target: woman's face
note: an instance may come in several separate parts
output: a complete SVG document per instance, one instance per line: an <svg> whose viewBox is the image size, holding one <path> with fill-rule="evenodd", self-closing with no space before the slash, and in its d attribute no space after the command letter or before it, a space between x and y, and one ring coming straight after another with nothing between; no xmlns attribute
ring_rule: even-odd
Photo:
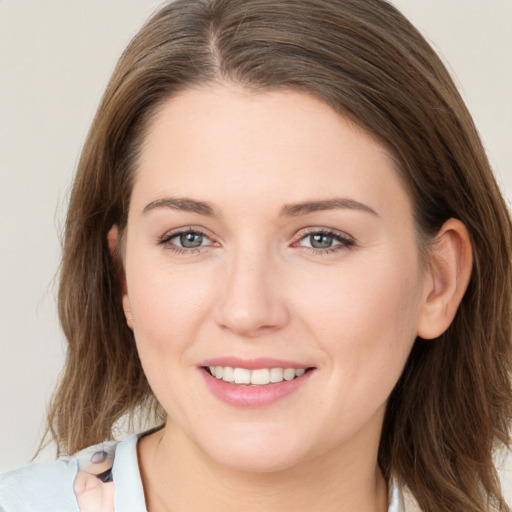
<svg viewBox="0 0 512 512"><path fill-rule="evenodd" d="M400 182L389 153L369 135L318 100L297 92L252 93L233 86L219 84L187 91L165 103L149 127L136 174L124 242L126 288L123 303L133 329L142 364L155 395L169 415L169 423L215 462L241 469L263 471L282 469L324 455L344 457L351 453L376 455L386 401L402 370L414 340L427 289L420 264L409 198Z"/></svg>

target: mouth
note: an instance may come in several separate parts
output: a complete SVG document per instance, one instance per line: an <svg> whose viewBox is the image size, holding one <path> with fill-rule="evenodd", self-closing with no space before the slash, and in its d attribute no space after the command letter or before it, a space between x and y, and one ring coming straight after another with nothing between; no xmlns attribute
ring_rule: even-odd
<svg viewBox="0 0 512 512"><path fill-rule="evenodd" d="M202 368L206 373L215 378L231 384L250 386L269 386L287 381L296 380L315 368L310 367L302 368L295 368L275 367L251 369L239 367L221 366L204 366Z"/></svg>
<svg viewBox="0 0 512 512"><path fill-rule="evenodd" d="M301 389L311 389L312 376L316 373L317 368L297 361L269 357L247 358L242 358L234 356L222 356L202 361L197 367L202 376L207 389L219 400L231 406L242 409L267 407L279 402L287 396L299 393Z"/></svg>

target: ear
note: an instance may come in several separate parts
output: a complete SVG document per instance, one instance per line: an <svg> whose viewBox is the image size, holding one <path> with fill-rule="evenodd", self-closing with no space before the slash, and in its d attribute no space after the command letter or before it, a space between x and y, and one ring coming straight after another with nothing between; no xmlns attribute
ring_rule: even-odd
<svg viewBox="0 0 512 512"><path fill-rule="evenodd" d="M417 335L425 339L434 339L446 331L452 322L469 283L472 267L472 255L470 238L466 227L461 221L452 218L445 222L438 234L432 247L428 266L426 270L424 299L422 304L418 322Z"/></svg>
<svg viewBox="0 0 512 512"><path fill-rule="evenodd" d="M122 292L122 304L128 326L133 330L133 319L127 290L126 279L122 257L119 250L119 230L117 225L113 225L107 235L107 240L114 267L116 271L120 284Z"/></svg>

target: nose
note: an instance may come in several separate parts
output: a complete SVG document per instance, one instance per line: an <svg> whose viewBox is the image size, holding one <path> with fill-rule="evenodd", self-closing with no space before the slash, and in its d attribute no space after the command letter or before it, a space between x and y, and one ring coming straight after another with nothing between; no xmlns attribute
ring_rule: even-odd
<svg viewBox="0 0 512 512"><path fill-rule="evenodd" d="M233 255L230 262L226 262L225 272L219 273L219 294L215 309L216 323L223 329L246 338L253 338L276 331L284 327L289 320L289 313L284 296L284 292L277 262L273 261L271 256L253 251L240 251Z"/></svg>

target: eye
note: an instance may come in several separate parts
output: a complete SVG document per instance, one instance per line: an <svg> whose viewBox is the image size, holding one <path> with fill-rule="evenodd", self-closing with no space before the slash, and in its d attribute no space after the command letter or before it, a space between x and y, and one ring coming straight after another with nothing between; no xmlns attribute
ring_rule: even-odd
<svg viewBox="0 0 512 512"><path fill-rule="evenodd" d="M301 239L295 245L302 247L309 248L317 252L326 253L348 248L354 245L355 242L344 233L332 230L315 230L303 235Z"/></svg>
<svg viewBox="0 0 512 512"><path fill-rule="evenodd" d="M302 239L303 245L311 247L317 249L327 249L340 244L340 242L333 237L323 233L314 233L316 234L311 234L306 237Z"/></svg>
<svg viewBox="0 0 512 512"><path fill-rule="evenodd" d="M184 248L196 248L206 244L204 243L208 240L202 233L194 232L185 232L175 236L169 240L177 245Z"/></svg>
<svg viewBox="0 0 512 512"><path fill-rule="evenodd" d="M170 233L164 236L159 242L161 245L165 245L174 250L179 251L193 250L196 249L213 244L212 240L207 236L203 232L191 229Z"/></svg>

